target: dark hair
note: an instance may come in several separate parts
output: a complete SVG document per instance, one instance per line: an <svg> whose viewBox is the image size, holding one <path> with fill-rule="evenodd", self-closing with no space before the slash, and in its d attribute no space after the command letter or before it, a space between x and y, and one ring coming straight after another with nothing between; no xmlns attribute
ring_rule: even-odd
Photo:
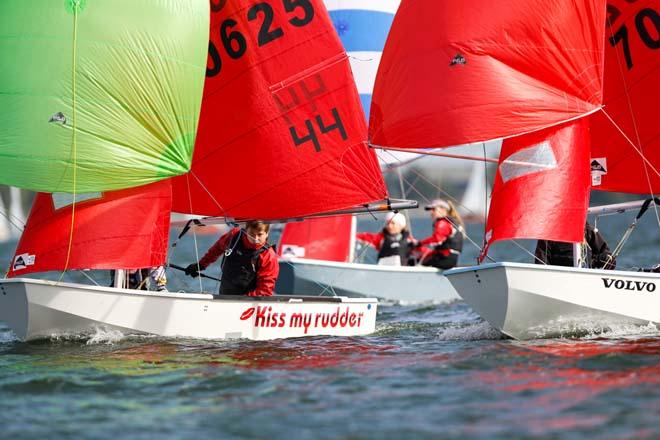
<svg viewBox="0 0 660 440"><path fill-rule="evenodd" d="M270 229L270 224L264 222L259 220L251 220L253 221L248 221L245 226L245 229L253 229L259 231L264 231L268 234Z"/></svg>

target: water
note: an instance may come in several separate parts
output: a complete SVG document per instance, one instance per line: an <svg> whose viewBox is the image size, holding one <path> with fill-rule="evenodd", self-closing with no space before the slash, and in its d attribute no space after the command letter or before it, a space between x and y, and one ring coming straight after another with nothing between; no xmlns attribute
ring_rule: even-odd
<svg viewBox="0 0 660 440"><path fill-rule="evenodd" d="M22 343L0 323L0 438L96 439L259 438L281 439L372 438L553 438L660 439L660 335L655 328L617 328L572 339L520 342L504 339L462 302L442 305L382 305L379 310L376 334L357 338L321 337L263 342L241 341L222 342L135 336L99 330L94 336ZM621 267L657 264L657 225L648 214L618 260ZM605 219L600 227L613 246L624 225L623 221ZM180 244L172 261L184 264L195 259L191 245ZM519 262L530 258L516 246L494 250ZM189 288L194 282L173 277L171 288ZM430 231L426 221L419 221L414 232L420 237ZM200 237L202 252L213 237ZM1 263L6 264L11 250L5 246ZM375 229L377 225L363 222L360 229ZM605 226L615 226L617 233L609 233ZM104 274L93 274L100 282Z"/></svg>

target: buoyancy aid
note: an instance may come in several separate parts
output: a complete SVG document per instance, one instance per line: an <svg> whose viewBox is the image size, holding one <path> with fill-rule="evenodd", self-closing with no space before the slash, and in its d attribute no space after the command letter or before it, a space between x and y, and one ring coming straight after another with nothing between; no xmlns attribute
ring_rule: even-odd
<svg viewBox="0 0 660 440"><path fill-rule="evenodd" d="M448 216L449 217L437 219L436 222L441 221L447 221L451 224L452 228L452 232L446 240L440 244L435 246L434 250L439 251L445 250L449 250L450 253L458 255L462 252L464 238L463 235L463 228L460 224L455 218Z"/></svg>
<svg viewBox="0 0 660 440"><path fill-rule="evenodd" d="M409 238L410 234L409 231L405 230L397 234L390 234L383 228L383 238L378 255L379 260L387 257L398 256L400 257L401 265L406 265L408 261L408 257L410 252L410 247Z"/></svg>
<svg viewBox="0 0 660 440"><path fill-rule="evenodd" d="M243 230L236 234L223 258L222 265L222 272L220 290L220 295L244 295L256 289L257 278L260 262L259 256L270 248L271 244L267 244L257 249L251 249L246 247L243 243L242 236Z"/></svg>

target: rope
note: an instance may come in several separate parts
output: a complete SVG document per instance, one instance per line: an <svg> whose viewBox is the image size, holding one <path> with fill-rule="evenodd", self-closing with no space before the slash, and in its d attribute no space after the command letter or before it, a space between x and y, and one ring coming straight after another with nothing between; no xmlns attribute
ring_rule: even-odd
<svg viewBox="0 0 660 440"><path fill-rule="evenodd" d="M72 72L72 150L73 172L73 196L71 220L69 239L67 250L67 254L63 270L58 280L60 282L68 268L73 242L73 238L75 222L76 195L77 177L77 114L76 109L77 63L77 41L78 19L78 3L73 6L73 14L74 18L73 29Z"/></svg>
<svg viewBox="0 0 660 440"><path fill-rule="evenodd" d="M196 229L197 228L193 227L193 238L195 254L195 261L199 263L199 256L198 245L197 240ZM192 206L192 201L190 185L189 181L189 177L190 176L186 175L186 183L188 195L189 205L189 211L193 213ZM202 293L203 291L203 286L201 276L198 279L199 288L199 292ZM169 264L169 259L168 262ZM198 269L199 271L199 266Z"/></svg>

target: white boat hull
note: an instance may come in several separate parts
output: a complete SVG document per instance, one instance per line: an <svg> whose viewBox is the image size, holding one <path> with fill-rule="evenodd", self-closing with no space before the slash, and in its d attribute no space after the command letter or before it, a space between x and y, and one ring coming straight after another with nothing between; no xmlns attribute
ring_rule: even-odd
<svg viewBox="0 0 660 440"><path fill-rule="evenodd" d="M371 334L375 329L377 299L322 298L312 297L273 297L257 298L229 296L220 297L209 294L175 293L159 293L29 279L0 279L0 321L6 322L21 340L31 340L56 336L94 333L99 329L120 331L125 334L150 334L168 337L182 337L212 339L244 338L258 340L321 335L352 336Z"/></svg>
<svg viewBox="0 0 660 440"><path fill-rule="evenodd" d="M481 316L493 326L505 334L517 339L529 339L566 336L605 331L622 326L646 326L650 324L660 328L660 274L654 273L613 271L512 263L498 263L446 271L445 275L461 297Z"/></svg>
<svg viewBox="0 0 660 440"><path fill-rule="evenodd" d="M458 300L459 296L440 270L427 267L389 266L368 264L346 263L310 259L289 258L280 260L280 273L276 287L277 294L292 295L303 293L314 295L340 295L350 297L376 297L387 300L407 303L430 302L442 303Z"/></svg>

